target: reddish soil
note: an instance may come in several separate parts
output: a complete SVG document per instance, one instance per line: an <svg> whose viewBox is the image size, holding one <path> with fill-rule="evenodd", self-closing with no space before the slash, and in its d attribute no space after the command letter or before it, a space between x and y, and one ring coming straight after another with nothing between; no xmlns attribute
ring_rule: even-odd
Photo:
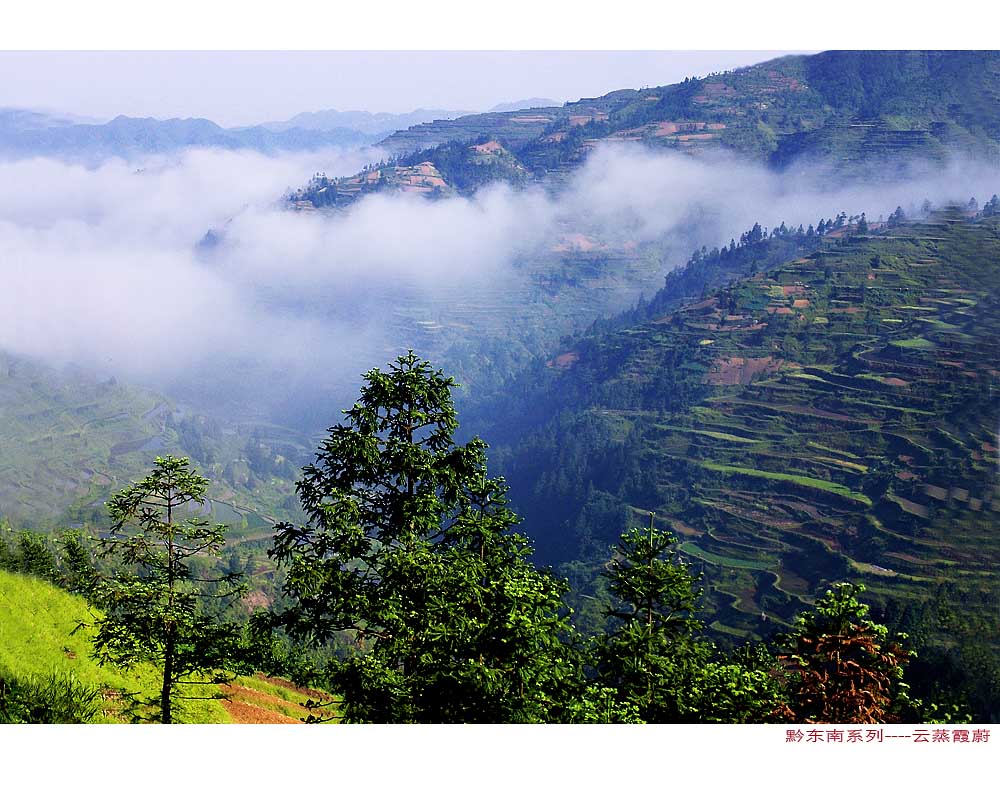
<svg viewBox="0 0 1000 792"><path fill-rule="evenodd" d="M683 142L710 140L716 138L716 135L712 133L699 133L697 134L690 134L678 135L676 139Z"/></svg>
<svg viewBox="0 0 1000 792"><path fill-rule="evenodd" d="M597 249L604 249L606 246L583 234L577 233L564 236L552 249L555 252L590 252Z"/></svg>
<svg viewBox="0 0 1000 792"><path fill-rule="evenodd" d="M546 366L550 368L566 369L572 366L579 358L579 354L576 352L567 352L559 355L555 358L553 360L547 361Z"/></svg>
<svg viewBox="0 0 1000 792"><path fill-rule="evenodd" d="M269 608L272 604L271 600L267 595L260 591L250 591L242 598L242 602L251 609L260 608Z"/></svg>
<svg viewBox="0 0 1000 792"><path fill-rule="evenodd" d="M301 721L270 710L266 710L256 705L240 701L223 701L223 706L235 723L240 724L276 724L301 723Z"/></svg>
<svg viewBox="0 0 1000 792"><path fill-rule="evenodd" d="M593 120L597 120L602 121L608 118L607 114L603 112L598 112L593 115L576 115L568 117L570 126L581 126L586 124Z"/></svg>
<svg viewBox="0 0 1000 792"><path fill-rule="evenodd" d="M479 153L488 154L495 154L503 151L503 147L496 141L491 140L481 144L471 146L471 149Z"/></svg>
<svg viewBox="0 0 1000 792"><path fill-rule="evenodd" d="M745 385L750 383L754 378L777 371L781 368L783 361L769 356L759 358L752 358L734 357L716 361L714 368L706 376L706 382L713 385Z"/></svg>

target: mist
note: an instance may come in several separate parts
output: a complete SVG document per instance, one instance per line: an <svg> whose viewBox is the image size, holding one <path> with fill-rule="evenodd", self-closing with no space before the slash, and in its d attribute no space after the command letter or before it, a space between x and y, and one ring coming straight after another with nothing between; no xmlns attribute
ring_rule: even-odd
<svg viewBox="0 0 1000 792"><path fill-rule="evenodd" d="M0 348L57 365L75 363L205 404L224 405L265 418L279 408L287 417L299 402L329 398L328 420L355 388L361 373L415 344L398 314L401 304L418 313L423 300L441 303L531 287L532 262L550 261L553 247L572 234L612 247L654 244L662 260L653 277L608 298L607 313L626 307L641 290L651 295L667 270L683 264L694 247L725 245L753 224L805 226L844 211L874 219L923 202L985 200L998 190L998 168L956 159L943 167L919 163L849 184L804 165L785 175L724 156L698 158L622 144L600 146L560 191L492 185L472 195L433 201L410 195L375 194L334 215L288 211L279 199L287 188L301 186L316 171L343 176L380 157L377 152L356 150L272 157L244 152L198 151L131 164L115 160L90 169L45 159L0 163L0 256L5 278L0 295ZM197 244L211 228L221 241L209 250ZM533 310L527 303L509 319L513 325Z"/></svg>

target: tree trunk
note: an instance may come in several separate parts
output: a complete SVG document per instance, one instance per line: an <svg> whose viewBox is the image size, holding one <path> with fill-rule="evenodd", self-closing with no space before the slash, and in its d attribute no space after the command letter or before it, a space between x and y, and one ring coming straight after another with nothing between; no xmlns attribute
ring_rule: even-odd
<svg viewBox="0 0 1000 792"><path fill-rule="evenodd" d="M167 636L164 654L164 668L160 702L161 710L161 722L167 724L172 723L171 714L171 691L173 671L174 649L174 639L173 630L169 628Z"/></svg>

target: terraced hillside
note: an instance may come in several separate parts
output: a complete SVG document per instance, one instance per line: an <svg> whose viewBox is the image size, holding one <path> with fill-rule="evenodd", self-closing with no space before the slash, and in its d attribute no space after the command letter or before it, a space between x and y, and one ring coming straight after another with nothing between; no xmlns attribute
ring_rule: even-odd
<svg viewBox="0 0 1000 792"><path fill-rule="evenodd" d="M206 418L187 413L158 394L72 369L59 370L0 351L0 515L22 526L65 528L67 522L100 522L104 516L103 502L109 494L145 473L155 456L169 453L191 456L212 483L210 507L214 519L250 533L273 523L275 515L294 508L293 481L301 458L306 452L306 442L286 430L222 426Z"/></svg>
<svg viewBox="0 0 1000 792"><path fill-rule="evenodd" d="M729 72L643 90L626 89L556 107L506 113L490 113L422 124L393 134L379 145L398 157L390 166L434 166L445 180L437 195L449 188L466 192L497 178L517 184L529 177L557 187L599 143L641 142L648 146L695 153L724 149L782 170L801 160L814 168L818 162L838 172L870 175L868 166L912 159L943 160L955 152L991 159L997 156L1000 131L1000 51L921 51L863 52L835 51L809 56L789 56ZM295 207L345 205L361 194L345 179L338 201L330 201L329 184L315 182L288 196ZM483 145L503 149L511 157L502 169L478 156ZM389 177L368 185L372 189L396 189L400 186Z"/></svg>
<svg viewBox="0 0 1000 792"><path fill-rule="evenodd" d="M717 631L747 635L783 622L830 581L862 578L876 598L925 598L946 582L978 604L975 616L996 631L1000 540L1000 483L997 458L1000 370L1000 220L953 212L927 222L826 239L816 252L743 279L675 310L617 332L584 340L563 352L562 364L548 369L546 385L527 393L511 410L576 393L579 402L495 456L506 471L515 502L546 559L557 562L600 557L630 512L654 511L682 540L681 550L705 573Z"/></svg>

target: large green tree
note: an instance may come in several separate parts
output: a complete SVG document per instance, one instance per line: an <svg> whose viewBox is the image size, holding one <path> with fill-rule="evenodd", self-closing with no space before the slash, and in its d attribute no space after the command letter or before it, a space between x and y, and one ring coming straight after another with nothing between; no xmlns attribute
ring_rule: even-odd
<svg viewBox="0 0 1000 792"><path fill-rule="evenodd" d="M570 633L562 598L566 584L530 564L528 541L512 530L518 519L508 506L504 482L487 477L485 444L477 438L458 446L453 436L458 424L451 394L456 382L411 353L397 358L387 371L369 370L356 405L345 411L346 422L333 427L297 487L308 524L279 524L272 554L287 570L283 592L295 603L279 617L289 633L321 644L346 634L353 645L346 657L330 662L328 683L343 696L342 715L350 722L536 722L576 717L572 696L581 689L582 677L567 637Z"/></svg>
<svg viewBox="0 0 1000 792"><path fill-rule="evenodd" d="M211 598L230 598L242 590L237 575L203 576L207 561L222 554L225 526L211 523L200 517L209 481L192 469L187 458L158 457L149 476L114 495L107 505L112 522L111 535L102 542L101 556L114 564L114 573L100 578L93 586L93 599L104 611L95 621L94 657L126 668L140 662L153 662L163 671L159 700L151 703L161 723L173 723L178 699L220 697L214 692L200 696L179 691L190 685L211 685L228 678L220 672L232 665L237 654L239 630L236 625L220 622L204 613L204 603Z"/></svg>
<svg viewBox="0 0 1000 792"><path fill-rule="evenodd" d="M657 527L651 512L648 528L633 527L624 532L604 573L615 603L607 610L611 630L596 641L595 664L597 683L616 692L618 702L623 708L633 707L645 722L757 722L775 719L783 697L782 685L773 660L763 649L750 647L733 657L726 657L699 634L702 626L696 615L699 596L697 578L679 558L673 535Z"/></svg>

